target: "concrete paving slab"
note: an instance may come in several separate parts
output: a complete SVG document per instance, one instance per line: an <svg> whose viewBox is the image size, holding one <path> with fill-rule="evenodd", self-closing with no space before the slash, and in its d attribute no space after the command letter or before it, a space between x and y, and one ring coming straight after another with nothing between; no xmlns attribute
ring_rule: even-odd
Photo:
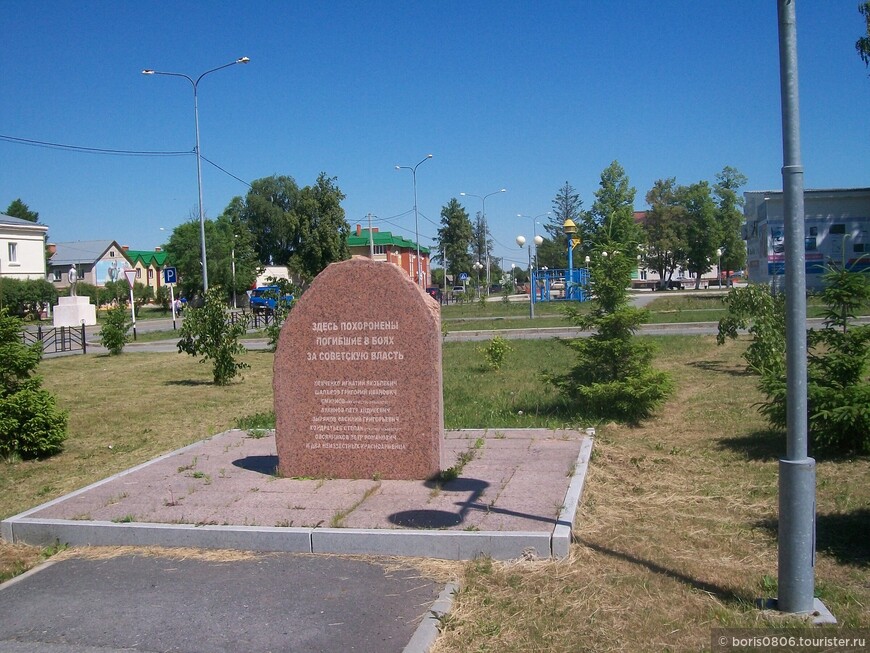
<svg viewBox="0 0 870 653"><path fill-rule="evenodd" d="M462 452L471 456L453 481L391 481L376 479L290 479L277 476L274 436L254 437L235 429L184 448L3 521L0 532L5 540L45 545L57 540L71 544L141 544L278 551L315 551L471 558L482 554L500 558L566 555L576 506L579 501L592 441L588 435L576 431L536 429L449 430L445 435L446 460L458 460Z"/></svg>

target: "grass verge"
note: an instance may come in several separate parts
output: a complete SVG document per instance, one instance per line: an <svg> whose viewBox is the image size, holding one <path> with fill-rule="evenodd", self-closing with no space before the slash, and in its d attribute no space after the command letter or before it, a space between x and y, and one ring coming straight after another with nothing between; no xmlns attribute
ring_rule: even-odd
<svg viewBox="0 0 870 653"><path fill-rule="evenodd" d="M635 429L601 423L570 555L566 561L500 563L482 559L462 565L463 585L434 650L438 653L465 651L572 651L655 650L690 651L710 648L710 628L782 625L781 615L756 611L754 598L776 594L777 459L784 449L783 436L769 432L752 405L759 400L754 378L742 372L743 339L717 347L712 336L658 336L658 365L674 374L678 391L656 418ZM126 354L116 357L92 355L45 360L40 368L45 384L72 413L66 451L50 460L3 465L0 477L0 514L5 517L170 450L236 425L260 429L270 423L272 353L252 352L244 357L251 366L243 380L221 389L211 383L210 367L178 354ZM501 370L489 370L476 343L450 343L443 346L446 427L586 425L538 377L545 368L558 373L572 363L568 350L557 341L516 341ZM816 572L818 593L845 627L869 628L870 620L870 459L865 458L818 461L818 556ZM0 544L0 575L18 573L42 559L38 549Z"/></svg>

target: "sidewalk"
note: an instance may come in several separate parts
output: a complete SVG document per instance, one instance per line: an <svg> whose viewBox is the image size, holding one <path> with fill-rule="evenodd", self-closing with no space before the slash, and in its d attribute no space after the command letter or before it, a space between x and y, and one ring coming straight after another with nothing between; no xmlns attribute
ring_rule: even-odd
<svg viewBox="0 0 870 653"><path fill-rule="evenodd" d="M565 557L568 553L573 523L593 442L580 432L539 429L492 429L447 432L445 442L445 467L455 463L461 453L471 457L456 480L442 483L369 479L287 479L277 477L274 435L255 437L234 429L171 453L0 522L0 533L6 541L38 544L172 546L260 551L394 555L467 560L484 554L497 559Z"/></svg>

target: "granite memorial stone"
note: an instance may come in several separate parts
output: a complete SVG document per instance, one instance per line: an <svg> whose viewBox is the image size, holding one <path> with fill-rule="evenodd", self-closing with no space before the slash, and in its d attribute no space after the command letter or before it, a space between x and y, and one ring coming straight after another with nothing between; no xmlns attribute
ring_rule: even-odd
<svg viewBox="0 0 870 653"><path fill-rule="evenodd" d="M440 472L443 422L440 314L438 305L396 265L356 258L327 266L298 301L282 328L274 363L274 391L278 469L283 477L426 479Z"/></svg>

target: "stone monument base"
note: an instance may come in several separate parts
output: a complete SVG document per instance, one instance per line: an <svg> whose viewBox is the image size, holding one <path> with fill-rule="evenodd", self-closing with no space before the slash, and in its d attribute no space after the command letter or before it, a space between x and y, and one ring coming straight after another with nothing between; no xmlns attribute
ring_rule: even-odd
<svg viewBox="0 0 870 653"><path fill-rule="evenodd" d="M54 307L53 314L53 327L74 327L83 325L88 326L96 325L96 307L89 302L89 298L85 296L58 297L58 305Z"/></svg>

